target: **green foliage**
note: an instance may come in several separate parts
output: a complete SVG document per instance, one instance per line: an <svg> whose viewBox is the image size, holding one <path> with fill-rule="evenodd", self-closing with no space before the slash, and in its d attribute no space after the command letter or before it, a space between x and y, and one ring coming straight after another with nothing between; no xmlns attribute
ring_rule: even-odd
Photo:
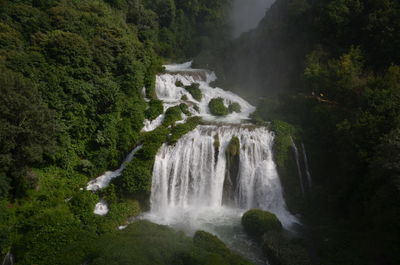
<svg viewBox="0 0 400 265"><path fill-rule="evenodd" d="M145 135L140 134L145 118L154 118L162 113L162 104L155 97L155 74L161 71L162 59L158 56L167 56L173 59L191 56L222 41L225 17L222 11L227 0L219 0L217 5L208 1L196 1L189 5L181 1L137 1L111 0L53 1L49 0L15 1L4 0L0 6L0 198L9 198L16 203L0 202L0 250L3 255L11 246L19 264L82 264L91 259L87 255L100 234L112 232L130 216L137 216L140 207L136 201L120 201L119 190L133 197L142 193L148 193L155 154L170 132L164 127ZM140 142L144 143L142 150L127 168L123 176L121 185L111 185L100 194L109 202L110 212L105 218L93 215L93 208L100 196L80 189L86 185L88 177L93 177L108 169L117 167L127 151ZM167 120L171 125L187 110L183 105L170 112ZM196 126L197 121L176 129L172 137L176 139ZM151 101L148 108L141 92L144 86ZM211 32L203 31L206 20L208 27L219 28ZM203 43L197 36L209 40Z"/></svg>
<svg viewBox="0 0 400 265"><path fill-rule="evenodd" d="M257 209L253 209L248 211L243 215L241 220L243 227L248 234L259 239L266 233L270 231L278 231L278 232L282 230L282 225L278 218L272 213L264 211Z"/></svg>
<svg viewBox="0 0 400 265"><path fill-rule="evenodd" d="M236 156L238 156L240 153L240 141L238 137L237 136L233 136L230 141L228 146L226 150L226 154L231 157Z"/></svg>
<svg viewBox="0 0 400 265"><path fill-rule="evenodd" d="M176 121L178 121L182 119L182 111L180 106L179 105L177 106L168 108L166 112L165 113L165 117L163 122L163 126L167 127L171 125L174 125Z"/></svg>
<svg viewBox="0 0 400 265"><path fill-rule="evenodd" d="M229 114L229 110L228 109L224 104L224 102L222 98L215 98L211 99L208 105L209 108L211 113L212 114L216 116L224 116Z"/></svg>
<svg viewBox="0 0 400 265"><path fill-rule="evenodd" d="M177 232L170 228L145 221L139 221L131 224L124 230L105 235L99 238L88 255L92 264L100 265L105 264L133 264L148 265L158 264L162 265L189 264L203 264L218 265L222 264L245 265L251 265L240 257L231 253L221 241L216 237L204 232L198 232L193 240L185 235L181 232ZM213 245L222 247L220 249L213 249L207 246L206 242L212 243ZM222 248L224 251L224 255L219 255Z"/></svg>
<svg viewBox="0 0 400 265"><path fill-rule="evenodd" d="M183 113L188 116L191 116L191 113L188 108L188 105L184 103L182 103L179 105L182 112Z"/></svg>
<svg viewBox="0 0 400 265"><path fill-rule="evenodd" d="M202 93L199 87L200 87L200 84L196 83L192 83L191 85L183 87L192 95L192 96L195 100L200 101L201 101L202 97Z"/></svg>
<svg viewBox="0 0 400 265"><path fill-rule="evenodd" d="M197 231L193 237L193 241L194 245L208 251L216 253L221 256L228 256L230 253L230 251L225 245L218 237L206 232L202 231Z"/></svg>
<svg viewBox="0 0 400 265"><path fill-rule="evenodd" d="M178 80L175 82L175 86L180 87L184 87L183 83L181 82L183 81Z"/></svg>
<svg viewBox="0 0 400 265"><path fill-rule="evenodd" d="M145 114L146 118L150 120L153 120L163 113L163 105L162 101L152 99L149 103L149 107L146 111Z"/></svg>
<svg viewBox="0 0 400 265"><path fill-rule="evenodd" d="M192 117L188 119L186 123L180 124L177 125L172 128L171 133L168 137L168 144L172 145L173 144L174 144L183 136L189 132L195 129L199 123L200 123L201 119L200 117Z"/></svg>
<svg viewBox="0 0 400 265"><path fill-rule="evenodd" d="M239 103L235 102L230 104L229 103L228 109L229 113L236 112L236 113L240 113L241 111L241 107Z"/></svg>
<svg viewBox="0 0 400 265"><path fill-rule="evenodd" d="M296 135L296 130L293 126L288 123L278 120L274 120L271 124L271 130L275 133L274 146L274 157L276 162L278 166L283 167L287 161L290 157L289 153L291 149L292 144L292 140Z"/></svg>

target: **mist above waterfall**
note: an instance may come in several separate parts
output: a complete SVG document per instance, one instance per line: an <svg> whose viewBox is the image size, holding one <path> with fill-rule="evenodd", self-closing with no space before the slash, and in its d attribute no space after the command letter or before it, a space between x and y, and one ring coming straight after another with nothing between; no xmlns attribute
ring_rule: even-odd
<svg viewBox="0 0 400 265"><path fill-rule="evenodd" d="M240 34L255 28L264 16L267 10L272 4L276 0L235 0L233 4L232 18L233 28L234 32L233 33L234 38L240 36Z"/></svg>

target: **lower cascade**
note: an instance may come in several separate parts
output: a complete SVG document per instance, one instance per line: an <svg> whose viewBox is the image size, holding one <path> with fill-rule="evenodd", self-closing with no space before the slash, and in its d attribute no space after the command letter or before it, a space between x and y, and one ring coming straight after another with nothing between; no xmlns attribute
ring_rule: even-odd
<svg viewBox="0 0 400 265"><path fill-rule="evenodd" d="M185 136L174 146L164 145L157 154L153 172L153 176L151 200L151 212L161 217L167 224L180 219L182 214L186 215L201 209L210 209L217 210L223 207L230 207L239 211L254 208L258 208L274 212L286 227L297 221L287 210L282 194L282 188L272 154L273 134L265 128L259 128L248 126L218 126L214 125L206 126L198 126L194 131ZM239 141L237 151L237 164L232 164L235 154L230 154L230 143L236 136Z"/></svg>

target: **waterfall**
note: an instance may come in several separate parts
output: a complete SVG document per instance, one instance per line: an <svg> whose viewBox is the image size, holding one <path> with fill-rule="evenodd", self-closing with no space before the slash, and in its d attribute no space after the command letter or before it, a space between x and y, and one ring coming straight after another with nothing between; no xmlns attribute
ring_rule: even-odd
<svg viewBox="0 0 400 265"><path fill-rule="evenodd" d="M265 128L261 128L245 126L228 126L202 125L182 138L173 146L163 145L156 156L153 173L151 200L151 213L160 217L166 223L171 223L182 217L181 213L190 214L200 209L210 209L217 210L224 207L223 197L224 191L224 183L227 170L226 150L233 136L239 137L240 147L238 173L234 177L236 185L234 189L234 208L242 210L253 208L258 208L274 212L285 226L289 226L297 220L288 212L283 198L281 185L272 154L273 134ZM219 144L217 147L214 140L217 135L219 139Z"/></svg>
<svg viewBox="0 0 400 265"><path fill-rule="evenodd" d="M0 264L5 265L13 265L14 263L13 256L9 251L4 258L2 263Z"/></svg>
<svg viewBox="0 0 400 265"><path fill-rule="evenodd" d="M265 127L259 127L248 123L250 115L256 108L234 93L218 88L211 87L210 83L216 79L215 73L209 71L191 68L191 62L179 65L166 65L166 72L156 76L156 93L158 98L163 101L165 111L170 107L185 103L192 115L201 116L203 123L180 139L173 145L164 144L157 153L153 169L150 204L151 208L143 217L157 223L171 226L192 234L197 230L204 230L218 235L225 243L257 264L267 264L260 251L246 235L239 221L244 212L252 208L258 208L275 213L286 229L299 222L287 209L283 196L282 188L273 157L272 147L275 135ZM238 103L241 108L240 114L234 112L222 117L213 116L207 107L210 100L217 97L222 98L226 107L232 103ZM185 87L197 82L203 97L199 100L195 100ZM143 131L151 131L161 124L163 115L152 121L145 121Z"/></svg>
<svg viewBox="0 0 400 265"><path fill-rule="evenodd" d="M305 147L303 143L302 142L303 159L304 161L305 171L307 178L308 189L311 190L312 186L312 180L311 175L309 169L308 158L307 156Z"/></svg>
<svg viewBox="0 0 400 265"><path fill-rule="evenodd" d="M299 179L301 190L301 191L304 197L305 191L305 189L303 180L303 176L301 167L300 162L300 157L298 149L292 137L291 138L292 148L293 148L295 155L295 157L297 168Z"/></svg>

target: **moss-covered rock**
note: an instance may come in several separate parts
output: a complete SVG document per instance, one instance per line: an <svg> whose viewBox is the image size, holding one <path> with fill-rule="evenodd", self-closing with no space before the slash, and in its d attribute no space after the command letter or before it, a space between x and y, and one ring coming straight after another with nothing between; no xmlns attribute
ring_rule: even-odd
<svg viewBox="0 0 400 265"><path fill-rule="evenodd" d="M289 156L292 144L292 137L295 137L296 133L295 127L290 124L283 121L278 120L274 120L271 124L271 129L275 134L274 151L274 155L277 165L281 167L284 166L286 161L292 157Z"/></svg>
<svg viewBox="0 0 400 265"><path fill-rule="evenodd" d="M184 103L182 103L179 105L182 112L183 113L188 116L191 116L191 114L189 110L188 105Z"/></svg>
<svg viewBox="0 0 400 265"><path fill-rule="evenodd" d="M182 111L180 105L168 108L166 112L165 113L165 117L163 122L163 126L167 127L174 124L177 120L178 121L182 119Z"/></svg>
<svg viewBox="0 0 400 265"><path fill-rule="evenodd" d="M263 243L262 247L271 265L294 265L292 264L301 265L310 265L311 263L308 254L305 249L301 244L290 239L285 237L282 233L275 231L270 231L265 233L263 237Z"/></svg>
<svg viewBox="0 0 400 265"><path fill-rule="evenodd" d="M205 250L214 252L215 253L222 256L226 256L230 255L230 251L226 246L218 237L206 232L202 231L197 231L194 236L193 241L195 245Z"/></svg>
<svg viewBox="0 0 400 265"><path fill-rule="evenodd" d="M171 133L168 137L168 144L172 145L173 144L174 144L184 135L196 128L196 127L200 122L201 118L196 116L188 119L186 123L176 125L173 129L172 127Z"/></svg>
<svg viewBox="0 0 400 265"><path fill-rule="evenodd" d="M217 133L214 137L214 143L213 141L214 151L214 158L216 162L218 159L219 154L220 142L219 136Z"/></svg>
<svg viewBox="0 0 400 265"><path fill-rule="evenodd" d="M252 264L240 256L234 253L228 248L226 246L218 237L206 232L202 231L197 231L193 239L193 242L195 246L208 252L213 254L207 256L204 264L209 265L250 265Z"/></svg>
<svg viewBox="0 0 400 265"><path fill-rule="evenodd" d="M229 143L227 148L225 152L226 160L226 168L227 168L224 181L223 192L223 205L232 205L234 202L234 197L237 186L239 173L240 153L240 141L237 136L233 136Z"/></svg>
<svg viewBox="0 0 400 265"><path fill-rule="evenodd" d="M201 101L202 97L202 93L199 87L200 87L200 84L196 83L192 83L190 86L186 86L184 87L192 96L195 100L200 101Z"/></svg>
<svg viewBox="0 0 400 265"><path fill-rule="evenodd" d="M233 136L230 141L228 146L226 150L226 154L231 156L235 156L239 155L240 151L240 141L238 137L237 136Z"/></svg>
<svg viewBox="0 0 400 265"><path fill-rule="evenodd" d="M230 113L234 112L239 113L241 112L241 107L239 103L235 102L233 103L231 103L228 107L228 109Z"/></svg>
<svg viewBox="0 0 400 265"><path fill-rule="evenodd" d="M228 109L224 104L224 102L222 98L215 98L211 99L208 105L209 108L211 113L212 114L216 116L224 116L229 114L229 110Z"/></svg>
<svg viewBox="0 0 400 265"><path fill-rule="evenodd" d="M299 133L294 126L286 122L278 120L273 120L270 125L271 130L275 133L275 137L273 149L274 159L277 165L277 169L284 188L284 195L289 209L295 212L300 211L304 206L304 197L301 189L302 185L299 179L299 174L297 166L295 152L293 147L293 143L298 137Z"/></svg>
<svg viewBox="0 0 400 265"><path fill-rule="evenodd" d="M183 95L181 98L182 101L187 101L188 99L187 95Z"/></svg>
<svg viewBox="0 0 400 265"><path fill-rule="evenodd" d="M175 83L175 86L180 87L184 87L183 83L179 80L178 79Z"/></svg>
<svg viewBox="0 0 400 265"><path fill-rule="evenodd" d="M257 209L251 209L243 215L241 220L243 227L248 234L259 239L261 239L264 234L270 231L282 231L282 225L278 218L277 218L275 214L265 211Z"/></svg>

